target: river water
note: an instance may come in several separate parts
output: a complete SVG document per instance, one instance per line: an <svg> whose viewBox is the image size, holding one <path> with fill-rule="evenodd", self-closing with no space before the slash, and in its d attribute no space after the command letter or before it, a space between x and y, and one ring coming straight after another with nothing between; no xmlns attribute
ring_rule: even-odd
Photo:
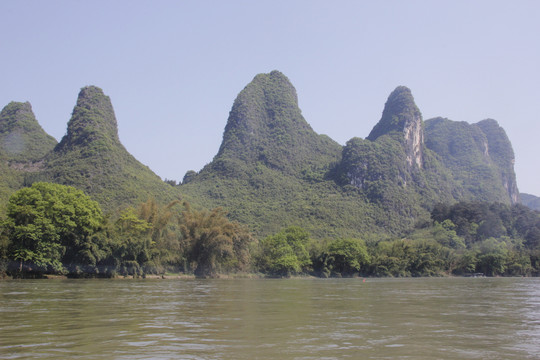
<svg viewBox="0 0 540 360"><path fill-rule="evenodd" d="M0 359L30 358L139 359L472 359L540 359L540 278L421 278L416 279L335 279L235 280L13 280L0 282Z"/></svg>

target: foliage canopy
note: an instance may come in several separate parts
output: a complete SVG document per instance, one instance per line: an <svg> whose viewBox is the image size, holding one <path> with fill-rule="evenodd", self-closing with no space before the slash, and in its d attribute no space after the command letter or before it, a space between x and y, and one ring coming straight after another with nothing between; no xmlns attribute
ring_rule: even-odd
<svg viewBox="0 0 540 360"><path fill-rule="evenodd" d="M98 203L92 200L81 191L71 187L49 183L34 183L32 187L19 190L10 199L7 210L7 219L6 224L11 241L9 252L9 257L20 262L20 270L25 267L29 270L36 268L41 270L66 271L63 265L95 265L101 254L100 248L96 248L92 236L99 231L103 223L103 216Z"/></svg>

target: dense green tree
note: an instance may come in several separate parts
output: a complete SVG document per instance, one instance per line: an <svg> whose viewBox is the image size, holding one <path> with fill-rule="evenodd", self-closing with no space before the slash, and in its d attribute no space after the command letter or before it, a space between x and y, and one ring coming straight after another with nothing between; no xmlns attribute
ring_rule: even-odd
<svg viewBox="0 0 540 360"><path fill-rule="evenodd" d="M408 272L413 276L434 276L443 274L447 270L450 251L437 242L432 239L424 240L413 242L408 269Z"/></svg>
<svg viewBox="0 0 540 360"><path fill-rule="evenodd" d="M65 264L96 265L103 253L99 246L88 246L93 236L102 228L103 216L99 205L81 191L72 187L48 183L35 183L29 188L22 189L13 194L8 203L6 228L11 242L7 255L12 259L18 261L20 271L47 272L66 272Z"/></svg>
<svg viewBox="0 0 540 360"><path fill-rule="evenodd" d="M508 251L507 244L503 241L499 241L494 238L488 238L480 243L478 246L478 259L477 270L489 276L503 275L506 270Z"/></svg>
<svg viewBox="0 0 540 360"><path fill-rule="evenodd" d="M463 238L459 237L455 231L456 226L452 222L451 220L447 219L442 222L443 223L435 222L431 229L431 234L434 240L443 246L448 247L454 249L465 249L465 244Z"/></svg>
<svg viewBox="0 0 540 360"><path fill-rule="evenodd" d="M477 272L478 257L478 251L474 250L467 250L462 252L458 258L456 265L453 270L454 273L460 275L471 274Z"/></svg>
<svg viewBox="0 0 540 360"><path fill-rule="evenodd" d="M306 271L308 271L311 264L311 260L308 250L308 245L310 241L309 233L300 227L292 226L283 230L278 233L267 237L261 241L261 254L259 258L259 266L263 271L273 275L284 276L288 276Z"/></svg>
<svg viewBox="0 0 540 360"><path fill-rule="evenodd" d="M409 265L411 259L412 243L410 240L393 240L391 241L383 241L376 243L376 245L369 248L370 254L372 260L370 266L370 274L377 276L410 276Z"/></svg>
<svg viewBox="0 0 540 360"><path fill-rule="evenodd" d="M10 242L7 228L6 223L4 219L0 217L0 278L4 277L7 273L9 261L8 254L9 246Z"/></svg>
<svg viewBox="0 0 540 360"><path fill-rule="evenodd" d="M514 248L509 250L506 259L506 270L505 275L516 276L529 276L533 273L533 268L531 262L532 257L530 253L523 250L523 249L519 250Z"/></svg>
<svg viewBox="0 0 540 360"><path fill-rule="evenodd" d="M321 274L326 275L350 276L362 272L366 272L370 259L365 242L360 239L338 239L328 243L325 250L323 250L319 260L321 269L320 270Z"/></svg>

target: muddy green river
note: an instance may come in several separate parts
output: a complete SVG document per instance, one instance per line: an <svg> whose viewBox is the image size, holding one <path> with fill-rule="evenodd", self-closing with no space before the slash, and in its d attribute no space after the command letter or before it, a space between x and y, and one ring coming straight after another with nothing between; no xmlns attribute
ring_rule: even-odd
<svg viewBox="0 0 540 360"><path fill-rule="evenodd" d="M20 280L0 281L0 359L63 359L403 359L540 359L540 278L422 278L418 279L335 279L237 280Z"/></svg>

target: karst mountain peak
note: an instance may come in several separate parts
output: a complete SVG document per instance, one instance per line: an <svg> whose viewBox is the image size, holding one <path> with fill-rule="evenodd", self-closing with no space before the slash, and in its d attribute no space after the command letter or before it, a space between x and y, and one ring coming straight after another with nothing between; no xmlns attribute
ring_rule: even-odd
<svg viewBox="0 0 540 360"><path fill-rule="evenodd" d="M424 132L422 115L414 100L411 90L405 86L398 86L389 96L384 108L381 119L374 127L366 139L373 141L381 136L389 134L397 135L403 143L405 151L407 155L407 163L409 168L415 167L422 168L423 163Z"/></svg>
<svg viewBox="0 0 540 360"><path fill-rule="evenodd" d="M121 143L119 139L117 121L110 98L98 86L86 86L81 89L67 127L67 133L51 153L45 158L46 164L46 176L54 182L75 186L94 196L107 209L113 209L127 205L134 205L137 201L153 198L160 200L170 200L176 198L176 191L169 185L165 183L150 169L142 164L129 153Z"/></svg>
<svg viewBox="0 0 540 360"><path fill-rule="evenodd" d="M57 143L56 139L46 133L38 122L32 109L30 102L11 102L4 107L0 113L0 152L4 153L7 158L12 161L37 161L44 157Z"/></svg>
<svg viewBox="0 0 540 360"><path fill-rule="evenodd" d="M296 90L288 78L281 72L275 70L269 73L258 74L238 95L234 102L224 131L223 140L215 160L223 160L238 161L249 164L260 163L270 168L278 169L288 173L296 173L303 168L314 164L327 157L335 158L340 151L339 145L328 137L317 134L304 118L298 105L298 100Z"/></svg>
<svg viewBox="0 0 540 360"><path fill-rule="evenodd" d="M110 147L120 145L117 122L112 104L110 98L104 94L103 90L96 86L85 86L80 91L70 120L67 127L67 133L63 138L58 145L58 150L84 145L94 145Z"/></svg>
<svg viewBox="0 0 540 360"><path fill-rule="evenodd" d="M257 75L242 89L234 100L224 127L222 143L216 155L200 172L190 171L179 186L171 186L134 158L120 143L117 122L111 100L98 86L85 86L80 91L64 136L59 144L40 128L29 103L11 103L2 110L0 121L0 176L5 186L0 188L0 201L6 201L12 191L37 181L46 181L75 186L95 198L106 210L115 211L151 198L164 202L180 198L188 200L196 206L207 208L224 207L231 218L246 224L258 235L270 234L287 225L303 226L318 237L337 236L359 236L366 231L397 234L411 228L418 220L426 217L434 204L469 200L512 204L520 201L513 166L514 156L511 144L504 131L495 120L485 120L472 124L444 119L423 119L409 88L400 85L391 92L383 108L382 115L367 138L354 137L342 146L327 136L317 134L302 115L295 87L283 73L276 71ZM38 134L53 141L38 153L32 153L29 143L44 143L28 134ZM173 160L182 163L184 154Z"/></svg>

